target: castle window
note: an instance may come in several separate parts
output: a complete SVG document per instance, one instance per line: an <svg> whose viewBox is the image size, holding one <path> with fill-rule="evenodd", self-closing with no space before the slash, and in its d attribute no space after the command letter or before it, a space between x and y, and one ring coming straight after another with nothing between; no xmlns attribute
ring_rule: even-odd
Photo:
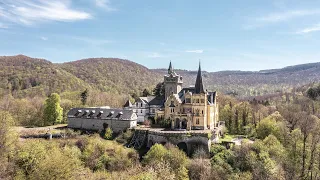
<svg viewBox="0 0 320 180"><path fill-rule="evenodd" d="M191 103L191 99L190 98L186 98L186 103Z"/></svg>
<svg viewBox="0 0 320 180"><path fill-rule="evenodd" d="M204 111L202 109L202 114L204 114Z"/></svg>
<svg viewBox="0 0 320 180"><path fill-rule="evenodd" d="M200 110L198 108L196 111L196 116L199 116L200 112Z"/></svg>
<svg viewBox="0 0 320 180"><path fill-rule="evenodd" d="M143 113L143 110L141 110L141 113Z"/></svg>
<svg viewBox="0 0 320 180"><path fill-rule="evenodd" d="M196 124L199 125L200 123L199 119L197 117L196 122Z"/></svg>
<svg viewBox="0 0 320 180"><path fill-rule="evenodd" d="M204 99L201 99L201 102L202 104L206 102L205 101Z"/></svg>
<svg viewBox="0 0 320 180"><path fill-rule="evenodd" d="M196 99L196 103L199 103L199 99Z"/></svg>
<svg viewBox="0 0 320 180"><path fill-rule="evenodd" d="M143 103L141 103L141 107L143 107Z"/></svg>

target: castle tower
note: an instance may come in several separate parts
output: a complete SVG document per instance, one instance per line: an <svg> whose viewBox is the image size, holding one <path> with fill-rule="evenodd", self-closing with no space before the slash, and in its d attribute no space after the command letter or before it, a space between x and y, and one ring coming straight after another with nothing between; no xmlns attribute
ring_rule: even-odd
<svg viewBox="0 0 320 180"><path fill-rule="evenodd" d="M165 92L165 100L172 94L177 94L181 91L183 82L183 80L182 76L179 75L174 72L174 69L172 65L171 60L169 66L168 70L168 74L164 76Z"/></svg>

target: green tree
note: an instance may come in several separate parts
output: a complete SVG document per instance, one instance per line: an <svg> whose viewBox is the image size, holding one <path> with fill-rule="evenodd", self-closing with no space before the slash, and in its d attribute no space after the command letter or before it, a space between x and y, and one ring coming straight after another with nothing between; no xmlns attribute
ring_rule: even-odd
<svg viewBox="0 0 320 180"><path fill-rule="evenodd" d="M221 121L225 121L226 126L229 132L233 132L232 125L232 110L229 104L226 104L219 114L220 117L219 117Z"/></svg>
<svg viewBox="0 0 320 180"><path fill-rule="evenodd" d="M86 105L88 96L88 89L87 89L80 94L82 105Z"/></svg>
<svg viewBox="0 0 320 180"><path fill-rule="evenodd" d="M274 119L270 116L268 116L268 117L262 120L261 121L258 125L256 130L257 136L260 139L264 139L268 136L272 134L275 135L277 135L279 129L276 120Z"/></svg>
<svg viewBox="0 0 320 180"><path fill-rule="evenodd" d="M17 141L17 136L15 132L12 128L13 124L13 119L9 113L5 111L0 111L0 179L8 179L6 178L10 173L11 169L10 168L10 159L12 159L14 152L15 145Z"/></svg>
<svg viewBox="0 0 320 180"><path fill-rule="evenodd" d="M53 93L46 99L45 103L44 114L45 125L51 125L57 123L61 123L63 119L63 110L60 105L60 97L58 94L54 93Z"/></svg>
<svg viewBox="0 0 320 180"><path fill-rule="evenodd" d="M148 89L144 89L142 93L142 96L145 97L152 95L151 94L149 90Z"/></svg>
<svg viewBox="0 0 320 180"><path fill-rule="evenodd" d="M158 97L164 97L165 95L165 86L163 81L162 83L158 83L154 89L153 92L154 95Z"/></svg>

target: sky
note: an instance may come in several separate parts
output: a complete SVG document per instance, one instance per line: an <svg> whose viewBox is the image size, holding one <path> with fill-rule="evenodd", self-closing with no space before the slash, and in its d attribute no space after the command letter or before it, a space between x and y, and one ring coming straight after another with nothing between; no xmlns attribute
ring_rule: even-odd
<svg viewBox="0 0 320 180"><path fill-rule="evenodd" d="M5 56L21 54L38 58L43 58L55 63L59 63L94 57L111 57L127 59L138 63L150 68L167 68L170 60L176 69L196 70L200 59L204 71L249 70L253 71L265 69L281 68L286 66L314 62L320 62L320 0L314 0L158 0L4 0L0 0L0 55Z"/></svg>

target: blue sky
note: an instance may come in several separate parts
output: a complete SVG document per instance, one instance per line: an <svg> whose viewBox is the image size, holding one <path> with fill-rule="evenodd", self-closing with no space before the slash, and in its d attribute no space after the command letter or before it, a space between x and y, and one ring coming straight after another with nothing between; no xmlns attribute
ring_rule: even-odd
<svg viewBox="0 0 320 180"><path fill-rule="evenodd" d="M54 62L63 62L92 57L117 57L131 60L151 68L166 68L171 59L176 68L183 69L196 70L200 58L204 70L209 71L236 70L255 70L275 68L279 68L290 65L312 62L320 62L320 0L193 0L76 0L0 0L0 55L10 55L23 54L33 57L44 58Z"/></svg>

